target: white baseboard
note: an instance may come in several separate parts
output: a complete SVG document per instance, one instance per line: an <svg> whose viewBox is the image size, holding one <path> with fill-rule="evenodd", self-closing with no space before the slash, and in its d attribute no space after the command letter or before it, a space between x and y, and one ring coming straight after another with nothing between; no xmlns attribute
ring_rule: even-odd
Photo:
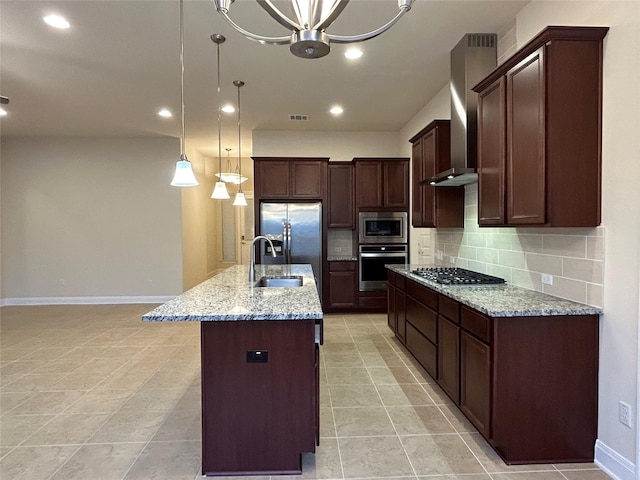
<svg viewBox="0 0 640 480"><path fill-rule="evenodd" d="M23 306L46 305L105 304L157 304L164 303L176 297L174 296L106 296L104 297L34 297L12 298L7 298L0 300L0 306Z"/></svg>
<svg viewBox="0 0 640 480"><path fill-rule="evenodd" d="M595 451L595 464L615 480L636 480L636 467L633 463L599 440L596 440Z"/></svg>

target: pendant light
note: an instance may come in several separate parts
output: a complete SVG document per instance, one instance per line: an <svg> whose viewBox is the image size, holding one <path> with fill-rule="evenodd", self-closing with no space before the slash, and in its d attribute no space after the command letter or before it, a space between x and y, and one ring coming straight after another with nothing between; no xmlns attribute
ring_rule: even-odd
<svg viewBox="0 0 640 480"><path fill-rule="evenodd" d="M220 102L221 91L220 82L220 45L226 40L224 36L220 34L212 34L210 38L217 45L217 84L218 106L218 152L219 174L217 175L219 178L215 185L211 198L218 199L226 199L230 198L225 182L220 177L222 173L221 162L221 120L222 112Z"/></svg>
<svg viewBox="0 0 640 480"><path fill-rule="evenodd" d="M175 173L170 185L174 186L183 187L197 186L198 182L194 174L191 163L188 159L185 152L185 142L184 85L184 30L183 7L183 0L180 0L180 53L181 75L181 127L180 150L181 152L179 161L177 161Z"/></svg>
<svg viewBox="0 0 640 480"><path fill-rule="evenodd" d="M234 206L247 206L247 202L244 194L242 190L242 178L247 178L242 176L242 166L241 143L241 119L240 96L240 88L246 84L240 80L236 80L232 83L237 87L237 93L238 97L237 104L238 119L237 123L238 127L238 168L239 166L238 175L238 184L239 188L233 203Z"/></svg>
<svg viewBox="0 0 640 480"><path fill-rule="evenodd" d="M215 176L219 178L226 183L232 183L238 185L242 183L248 179L247 177L242 175L238 173L238 164L234 172L231 171L231 161L229 157L230 148L224 148L227 152L227 162L226 167L227 171L215 174Z"/></svg>

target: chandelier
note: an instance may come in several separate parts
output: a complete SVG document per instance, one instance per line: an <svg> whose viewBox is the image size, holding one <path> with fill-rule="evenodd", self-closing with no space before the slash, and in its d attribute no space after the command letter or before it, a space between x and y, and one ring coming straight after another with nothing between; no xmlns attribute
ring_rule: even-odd
<svg viewBox="0 0 640 480"><path fill-rule="evenodd" d="M330 50L330 42L339 43L351 43L364 41L375 37L383 33L396 23L403 15L411 9L413 0L397 0L399 11L389 22L375 30L363 34L348 36L329 34L325 31L336 19L348 4L349 0L290 0L296 20L292 20L277 9L270 0L256 0L259 5L266 10L272 18L286 28L292 31L290 35L279 37L270 37L254 34L237 25L229 16L229 9L234 0L212 0L217 10L232 27L248 38L264 44L289 45L290 51L296 56L303 58L319 58L328 54Z"/></svg>

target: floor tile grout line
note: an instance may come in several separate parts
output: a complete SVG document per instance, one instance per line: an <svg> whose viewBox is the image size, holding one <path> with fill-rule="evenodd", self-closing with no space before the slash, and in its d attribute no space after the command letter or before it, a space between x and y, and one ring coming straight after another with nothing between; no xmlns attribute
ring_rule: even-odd
<svg viewBox="0 0 640 480"><path fill-rule="evenodd" d="M342 456L340 446L340 444L337 433L337 426L334 413L333 398L332 400L331 390L329 386L328 376L326 376L326 380L325 388L327 388L327 392L329 399L329 408L330 408L333 421L333 426L336 433L336 446L338 454L338 459L340 464L341 474L341 478L344 479L344 466L342 460ZM321 352L322 364L326 375L327 369L326 362L326 358L327 353ZM344 324L344 317L342 321Z"/></svg>
<svg viewBox="0 0 640 480"><path fill-rule="evenodd" d="M403 362L412 375L416 380L421 387L433 402L435 406L441 414L453 429L458 437L464 444L473 456L485 473L490 474L487 470L484 465L470 447L461 435L457 430L449 418L445 414L440 405L434 399L426 390L419 381L415 374L406 364L405 360L401 358ZM386 339L388 344L393 348L392 342L388 339L390 338L385 336L384 338Z"/></svg>
<svg viewBox="0 0 640 480"><path fill-rule="evenodd" d="M352 340L354 343L362 361L365 365L365 368L373 386L384 409L388 419L394 430L397 439L413 472L415 478L417 478L417 472L405 447L394 423L392 419L388 409L383 400L377 385L375 382L368 365L364 361L364 359L356 341L355 340L350 330L348 330Z"/></svg>
<svg viewBox="0 0 640 480"><path fill-rule="evenodd" d="M99 443L88 442L93 436L97 432L115 416L126 402L126 401L121 405L99 425L91 436L81 444L79 446L48 478L51 479L68 463L70 459L74 457L84 446L94 444L105 444L105 442ZM106 381L115 373L119 371L143 353L141 352L119 367L106 378L88 390L87 390L85 394L95 390ZM30 438L41 430L48 424L53 421L74 405L81 397L72 403L56 415L48 422L37 430L31 435L24 439L19 446L23 444ZM146 382L136 388L134 392L129 395L129 399L135 395L142 387ZM168 359L157 367L149 377L153 376L156 372L160 370L161 366L167 363ZM140 454L140 451L139 454L129 467L128 471ZM143 443L141 442L126 442L129 443ZM118 442L110 442L114 444Z"/></svg>

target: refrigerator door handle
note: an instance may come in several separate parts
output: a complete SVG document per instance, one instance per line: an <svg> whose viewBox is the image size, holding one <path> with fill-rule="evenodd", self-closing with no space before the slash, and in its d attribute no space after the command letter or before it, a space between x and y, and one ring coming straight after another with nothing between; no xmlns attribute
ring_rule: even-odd
<svg viewBox="0 0 640 480"><path fill-rule="evenodd" d="M286 250L286 256L285 260L287 264L291 264L291 244L292 238L291 231L292 229L291 222L287 221L285 226L286 232L287 241Z"/></svg>

